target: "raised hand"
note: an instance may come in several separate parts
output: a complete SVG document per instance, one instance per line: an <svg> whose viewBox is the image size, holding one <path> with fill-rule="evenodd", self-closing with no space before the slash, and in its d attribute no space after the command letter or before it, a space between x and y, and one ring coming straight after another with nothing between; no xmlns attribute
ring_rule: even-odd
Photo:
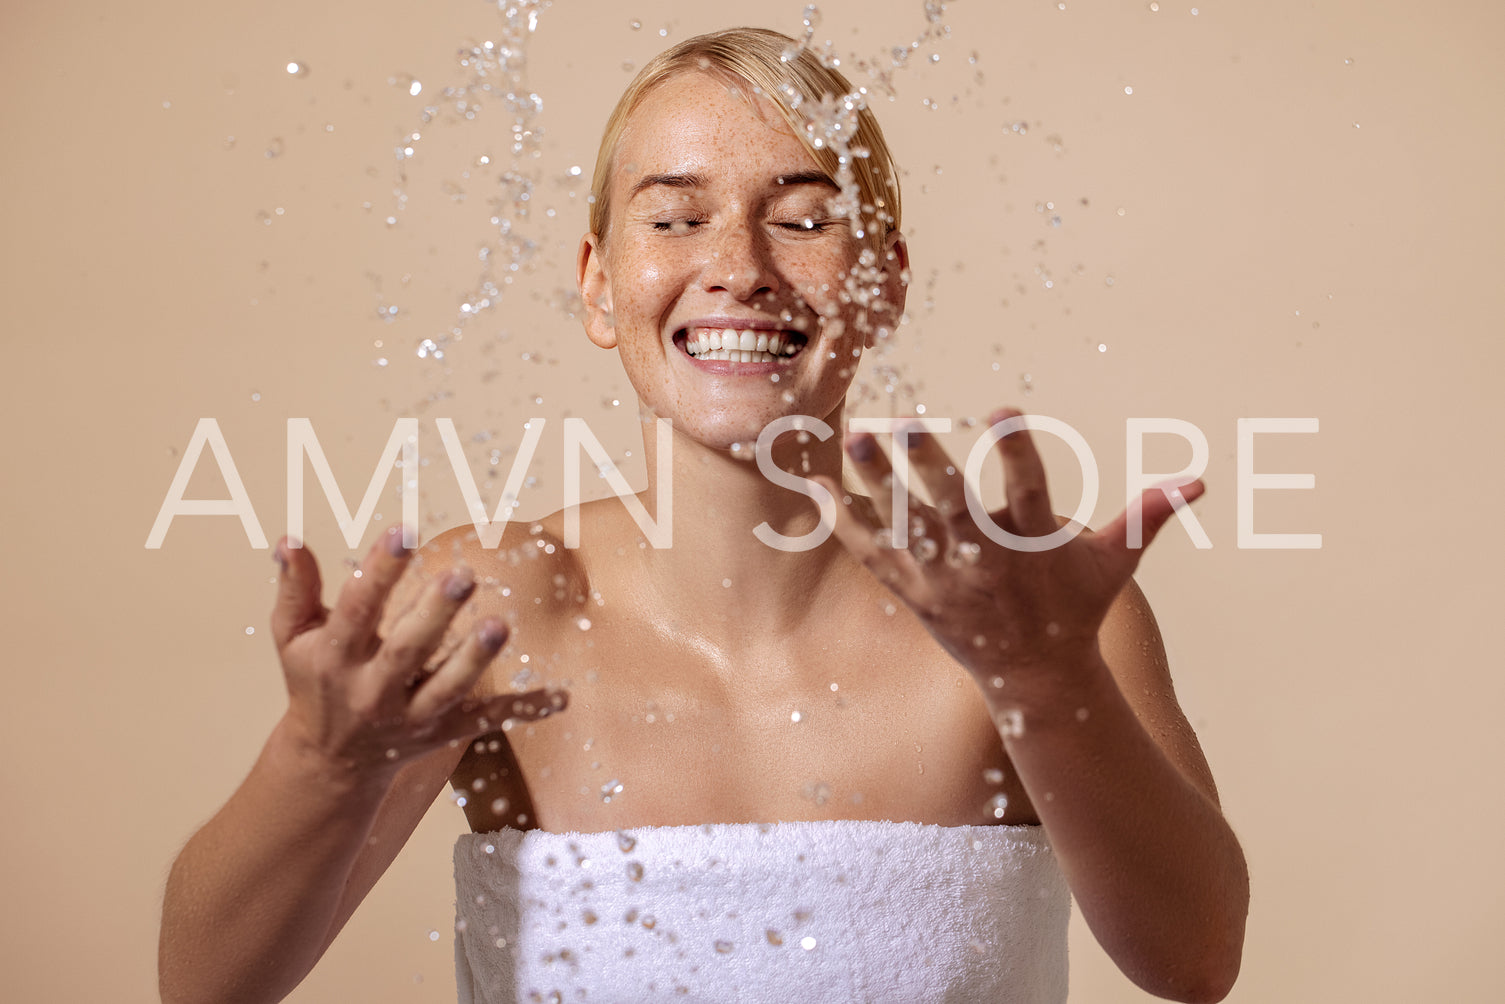
<svg viewBox="0 0 1505 1004"><path fill-rule="evenodd" d="M908 548L889 546L888 509L839 505L835 531L842 544L914 611L933 636L987 688L1000 686L1005 674L1080 663L1097 655L1097 634L1114 600L1129 581L1143 550L1128 546L1130 519L1141 518L1145 545L1179 506L1200 497L1205 487L1198 481L1172 489L1149 488L1100 533L1060 522L1052 511L1043 465L1027 430L1020 428L997 441L1004 465L1006 506L988 515L1001 531L1053 545L1034 550L997 543L981 529L971 513L962 474L930 433L912 431L909 461L934 500L934 508L911 500ZM889 498L892 465L869 433L850 436L844 445L860 477L877 499ZM1019 417L1020 412L1005 408L990 417L990 425ZM825 486L840 499L841 491L829 481ZM1059 532L1060 543L1043 539Z"/></svg>
<svg viewBox="0 0 1505 1004"><path fill-rule="evenodd" d="M384 637L377 632L391 593L412 556L402 545L401 527L395 527L372 547L359 571L341 589L333 610L322 605L319 567L307 549L290 547L284 538L275 552L282 571L271 625L290 694L285 723L302 747L339 767L386 776L404 763L449 743L463 742L498 727L506 719L537 720L564 708L567 696L561 691L540 690L482 698L469 697L472 688L508 638L504 623L488 617L442 658L435 658L455 617L476 588L469 569L457 568L428 582L409 609L392 619Z"/></svg>

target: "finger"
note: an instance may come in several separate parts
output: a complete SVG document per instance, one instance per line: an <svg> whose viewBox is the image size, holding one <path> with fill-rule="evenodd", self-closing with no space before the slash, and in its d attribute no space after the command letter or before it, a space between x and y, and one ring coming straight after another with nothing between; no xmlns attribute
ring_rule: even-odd
<svg viewBox="0 0 1505 1004"><path fill-rule="evenodd" d="M505 644L508 634L507 627L495 618L487 618L475 632L471 633L439 668L418 686L409 702L407 715L410 721L425 721L437 718L464 699L485 670Z"/></svg>
<svg viewBox="0 0 1505 1004"><path fill-rule="evenodd" d="M890 514L893 485L893 473L889 459L879 447L875 438L869 433L854 433L845 439L844 448L863 484L868 490L874 501L874 517L882 527L890 527ZM835 495L840 498L841 494L838 490Z"/></svg>
<svg viewBox="0 0 1505 1004"><path fill-rule="evenodd" d="M968 515L963 477L933 434L922 428L914 428L908 432L910 443L908 454L909 462L924 484L941 516L949 523L955 523Z"/></svg>
<svg viewBox="0 0 1505 1004"><path fill-rule="evenodd" d="M1048 493L1044 467L1027 428L1021 428L999 439L998 448L1003 459L1005 479L1005 497L1010 518L1022 536L1042 536L1054 532L1057 528ZM1009 419L1022 418L1022 413L1014 409L1003 409L990 416L990 424L994 426Z"/></svg>
<svg viewBox="0 0 1505 1004"><path fill-rule="evenodd" d="M336 638L348 647L357 650L374 636L386 599L406 567L412 552L403 545L403 526L396 525L389 528L372 547L360 569L360 575L349 578L341 589L330 617L330 627Z"/></svg>
<svg viewBox="0 0 1505 1004"><path fill-rule="evenodd" d="M508 721L537 721L567 709L569 696L564 690L540 689L524 693L500 695L477 702L462 701L441 716L438 731L442 734L465 741L495 730Z"/></svg>
<svg viewBox="0 0 1505 1004"><path fill-rule="evenodd" d="M1122 513L1096 535L1112 548L1132 554L1137 566L1139 552L1149 544L1177 510L1195 501L1205 493L1206 485L1199 479L1190 483L1177 486L1159 485L1148 488L1130 503ZM1136 548L1129 545L1129 526L1136 517L1142 521L1141 544Z"/></svg>
<svg viewBox="0 0 1505 1004"><path fill-rule="evenodd" d="M813 479L831 492L838 501L833 532L841 544L860 562L882 582L904 599L911 595L920 583L920 571L912 553L907 550L884 546L879 541L880 529L860 518L851 504L842 504L843 492L833 479L822 476ZM874 520L880 507L875 506Z"/></svg>
<svg viewBox="0 0 1505 1004"><path fill-rule="evenodd" d="M474 576L467 567L460 566L427 584L415 605L398 619L382 641L375 660L377 671L388 689L403 687L418 673L443 642L455 616L475 590Z"/></svg>
<svg viewBox="0 0 1505 1004"><path fill-rule="evenodd" d="M273 555L280 568L277 593L271 618L271 627L275 643L280 650L296 636L324 622L327 612L321 601L321 579L317 563L311 553L301 546L295 546L289 537L285 536L277 542Z"/></svg>

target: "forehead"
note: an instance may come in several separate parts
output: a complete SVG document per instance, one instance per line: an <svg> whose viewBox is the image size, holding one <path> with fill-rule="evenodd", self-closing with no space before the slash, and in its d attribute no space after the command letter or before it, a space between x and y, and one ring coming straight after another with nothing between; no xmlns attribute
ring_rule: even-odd
<svg viewBox="0 0 1505 1004"><path fill-rule="evenodd" d="M613 185L630 184L645 174L672 172L698 173L713 179L746 175L767 177L816 169L813 158L769 98L752 93L752 85L735 77L703 72L687 72L671 77L650 91L628 118L616 156Z"/></svg>

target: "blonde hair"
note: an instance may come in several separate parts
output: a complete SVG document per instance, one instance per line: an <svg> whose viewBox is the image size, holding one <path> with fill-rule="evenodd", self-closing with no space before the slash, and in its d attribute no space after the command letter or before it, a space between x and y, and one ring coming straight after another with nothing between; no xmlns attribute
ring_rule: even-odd
<svg viewBox="0 0 1505 1004"><path fill-rule="evenodd" d="M644 66L622 94L604 129L593 176L589 223L591 232L605 240L610 210L610 177L618 146L629 117L654 88L677 74L692 72L718 72L738 78L772 101L820 169L836 181L841 168L840 155L822 136L819 141L796 105L840 99L855 91L850 82L836 69L823 65L817 56L786 35L767 29L741 27L695 36L661 53ZM862 219L882 226L864 226L866 242L881 249L885 237L900 227L901 203L897 169L876 118L864 105L857 106L855 134L848 138L850 168L861 202Z"/></svg>

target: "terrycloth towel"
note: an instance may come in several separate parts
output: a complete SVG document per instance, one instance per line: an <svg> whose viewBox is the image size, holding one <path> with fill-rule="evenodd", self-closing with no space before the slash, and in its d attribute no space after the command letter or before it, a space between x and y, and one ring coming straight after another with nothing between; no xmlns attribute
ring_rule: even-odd
<svg viewBox="0 0 1505 1004"><path fill-rule="evenodd" d="M1047 1004L1066 1001L1069 892L1041 828L1028 826L953 827L873 821L824 821L648 828L627 832L568 834L510 830L461 836L456 847L457 915L456 962L460 1004L511 1004L515 1001L632 1002L656 999L720 1002L948 1002Z"/></svg>

